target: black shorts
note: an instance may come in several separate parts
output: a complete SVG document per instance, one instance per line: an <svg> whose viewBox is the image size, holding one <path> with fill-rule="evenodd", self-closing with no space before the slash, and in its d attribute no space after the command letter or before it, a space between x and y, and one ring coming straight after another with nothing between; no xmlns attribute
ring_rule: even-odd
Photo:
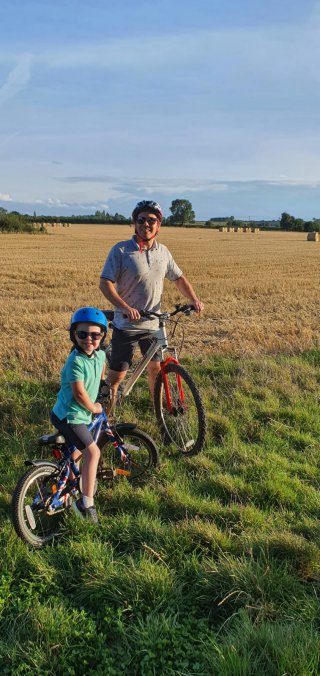
<svg viewBox="0 0 320 676"><path fill-rule="evenodd" d="M89 432L86 424L76 424L68 423L66 418L60 420L52 410L50 417L52 423L59 431L65 437L67 444L71 446L74 445L77 449L81 451L83 450L94 441L91 432Z"/></svg>
<svg viewBox="0 0 320 676"><path fill-rule="evenodd" d="M111 343L112 349L110 361L110 368L115 371L120 372L128 370L132 363L134 350L138 344L142 355L145 354L151 345L152 337L152 333L143 332L134 334L125 330L114 328ZM160 356L156 352L151 361L160 362Z"/></svg>

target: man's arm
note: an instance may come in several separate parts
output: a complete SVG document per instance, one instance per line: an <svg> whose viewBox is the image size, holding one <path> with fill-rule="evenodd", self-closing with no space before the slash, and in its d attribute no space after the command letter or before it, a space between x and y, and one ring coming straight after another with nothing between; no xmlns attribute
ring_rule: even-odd
<svg viewBox="0 0 320 676"><path fill-rule="evenodd" d="M103 294L112 305L118 309L121 309L127 316L130 322L131 321L140 319L140 315L138 310L129 306L120 296L117 292L115 286L114 282L105 278L100 278L100 284L99 288Z"/></svg>
<svg viewBox="0 0 320 676"><path fill-rule="evenodd" d="M175 283L180 293L188 299L194 306L197 312L199 313L203 310L204 306L202 302L198 299L194 290L192 286L185 276L183 275L176 280L175 279Z"/></svg>

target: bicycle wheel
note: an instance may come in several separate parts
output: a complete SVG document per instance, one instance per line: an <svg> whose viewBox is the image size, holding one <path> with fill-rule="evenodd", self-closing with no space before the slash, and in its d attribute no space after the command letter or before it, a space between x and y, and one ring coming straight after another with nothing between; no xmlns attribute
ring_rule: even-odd
<svg viewBox="0 0 320 676"><path fill-rule="evenodd" d="M113 479L123 476L132 481L143 476L147 472L151 469L157 467L160 463L158 450L153 440L148 434L133 426L124 424L116 426L117 431L123 441L123 445L127 454L127 458L121 458L121 454L114 446L107 434L103 433L98 440L98 444L101 451L101 464L98 470L97 476L106 479Z"/></svg>
<svg viewBox="0 0 320 676"><path fill-rule="evenodd" d="M155 384L154 403L157 421L166 446L171 444L185 456L191 456L199 453L202 449L205 441L206 425L205 411L198 388L191 377L182 366L170 361L164 368L164 378L162 370L158 376ZM166 392L166 383L168 387L168 400Z"/></svg>
<svg viewBox="0 0 320 676"><path fill-rule="evenodd" d="M66 509L65 506L49 515L45 506L46 502L54 494L59 473L58 466L55 470L54 464L43 463L32 467L19 481L14 491L12 501L12 517L14 528L23 541L38 548L51 541L60 534L63 517Z"/></svg>

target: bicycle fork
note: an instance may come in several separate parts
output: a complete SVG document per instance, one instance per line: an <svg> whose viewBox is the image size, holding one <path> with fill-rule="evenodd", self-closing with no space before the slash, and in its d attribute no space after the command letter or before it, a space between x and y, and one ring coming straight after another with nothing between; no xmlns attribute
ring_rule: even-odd
<svg viewBox="0 0 320 676"><path fill-rule="evenodd" d="M168 377L166 371L166 367L168 363L174 363L179 365L178 360L172 357L168 357L161 365L162 380L163 380L165 394L168 412L171 414L174 412L172 399ZM179 394L180 404L183 405L185 400L185 398L182 384L182 380L180 374L176 373L175 376L178 390Z"/></svg>

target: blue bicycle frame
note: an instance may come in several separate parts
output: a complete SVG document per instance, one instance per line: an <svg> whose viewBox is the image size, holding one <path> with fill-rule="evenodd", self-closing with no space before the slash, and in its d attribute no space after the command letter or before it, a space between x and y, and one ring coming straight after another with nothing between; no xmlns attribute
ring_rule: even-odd
<svg viewBox="0 0 320 676"><path fill-rule="evenodd" d="M77 450L75 446L66 444L63 455L59 464L63 469L62 473L57 483L54 496L47 508L49 514L55 512L67 504L70 494L75 495L79 490L80 471L76 463L72 457L73 452ZM106 413L104 411L96 415L93 420L88 426L88 430L92 432L93 440L97 443L101 432L105 432L110 438L110 442L115 447L116 451L120 453L121 459L129 463L131 458L119 441L114 435L110 426ZM40 505L43 501L42 493L38 493L33 502L33 506ZM116 473L127 475L130 473L119 469ZM70 490L62 495L68 481ZM71 471L75 479L69 479Z"/></svg>

